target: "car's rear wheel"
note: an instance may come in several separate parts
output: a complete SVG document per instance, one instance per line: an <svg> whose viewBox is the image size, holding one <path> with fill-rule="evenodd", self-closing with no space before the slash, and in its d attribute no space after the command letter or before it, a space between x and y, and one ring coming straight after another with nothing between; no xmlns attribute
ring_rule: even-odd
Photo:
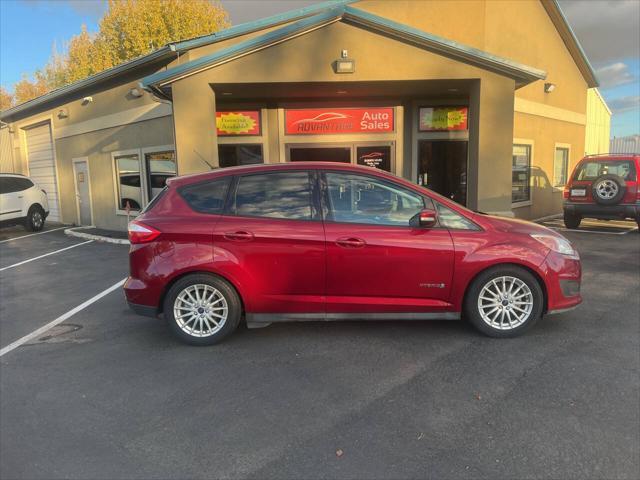
<svg viewBox="0 0 640 480"><path fill-rule="evenodd" d="M239 323L242 311L240 299L234 288L226 281L216 276L205 274L193 274L180 279L169 289L164 302L164 313L173 333L184 342L194 345L211 345L219 342L235 331Z"/></svg>
<svg viewBox="0 0 640 480"><path fill-rule="evenodd" d="M31 231L40 231L43 229L45 221L45 213L43 209L38 205L32 205L29 210L24 225L26 230Z"/></svg>
<svg viewBox="0 0 640 480"><path fill-rule="evenodd" d="M582 218L582 216L578 214L573 214L566 212L564 212L564 223L567 229L575 229L579 228Z"/></svg>
<svg viewBox="0 0 640 480"><path fill-rule="evenodd" d="M482 272L472 283L466 295L464 308L466 317L481 332L492 337L505 338L518 336L533 326L541 318L544 307L544 298L542 289L536 278L529 272L523 268L508 265L495 267Z"/></svg>

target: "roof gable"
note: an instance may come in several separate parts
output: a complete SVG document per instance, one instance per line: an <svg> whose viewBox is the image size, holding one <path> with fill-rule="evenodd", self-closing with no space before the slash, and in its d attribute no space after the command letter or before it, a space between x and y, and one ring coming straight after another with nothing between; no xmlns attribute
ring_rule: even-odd
<svg viewBox="0 0 640 480"><path fill-rule="evenodd" d="M274 45L317 29L338 21L363 27L375 32L457 60L513 78L518 87L546 77L546 73L541 70L461 44L350 6L336 6L316 15L311 16L264 34L164 71L153 74L143 79L141 84L144 88L166 97L163 88L173 82Z"/></svg>

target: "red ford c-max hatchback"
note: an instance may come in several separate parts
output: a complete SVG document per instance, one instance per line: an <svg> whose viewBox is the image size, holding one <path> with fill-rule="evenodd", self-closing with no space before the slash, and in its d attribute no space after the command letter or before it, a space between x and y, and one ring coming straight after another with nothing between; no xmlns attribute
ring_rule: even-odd
<svg viewBox="0 0 640 480"><path fill-rule="evenodd" d="M467 319L482 332L493 337L514 337L531 327L543 314L556 313L580 304L581 267L579 257L570 242L556 232L532 223L474 213L428 190L387 173L369 167L309 162L236 167L171 179L165 189L129 227L130 248L130 275L124 288L128 303L135 312L156 316L162 312L176 336L192 344L214 344L233 332L243 318L250 328L285 321L362 319L366 320Z"/></svg>

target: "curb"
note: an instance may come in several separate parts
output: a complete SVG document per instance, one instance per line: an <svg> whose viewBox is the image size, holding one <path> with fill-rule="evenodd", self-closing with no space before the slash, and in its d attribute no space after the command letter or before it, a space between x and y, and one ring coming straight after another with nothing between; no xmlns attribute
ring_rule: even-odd
<svg viewBox="0 0 640 480"><path fill-rule="evenodd" d="M95 228L91 226L82 226L80 227L74 227L65 229L64 232L67 235L79 238L98 241L107 243L124 245L128 245L131 243L125 239L119 239L98 235L91 234L77 231L82 229Z"/></svg>

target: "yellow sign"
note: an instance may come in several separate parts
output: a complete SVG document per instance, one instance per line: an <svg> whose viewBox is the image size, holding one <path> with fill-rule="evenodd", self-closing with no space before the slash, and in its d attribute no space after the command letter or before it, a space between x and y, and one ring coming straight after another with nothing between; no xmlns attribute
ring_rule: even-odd
<svg viewBox="0 0 640 480"><path fill-rule="evenodd" d="M260 135L260 115L258 111L242 111L238 112L216 112L216 126L218 135Z"/></svg>
<svg viewBox="0 0 640 480"><path fill-rule="evenodd" d="M419 131L438 131L467 130L469 125L467 121L468 113L468 107L427 107L420 108L419 119Z"/></svg>

